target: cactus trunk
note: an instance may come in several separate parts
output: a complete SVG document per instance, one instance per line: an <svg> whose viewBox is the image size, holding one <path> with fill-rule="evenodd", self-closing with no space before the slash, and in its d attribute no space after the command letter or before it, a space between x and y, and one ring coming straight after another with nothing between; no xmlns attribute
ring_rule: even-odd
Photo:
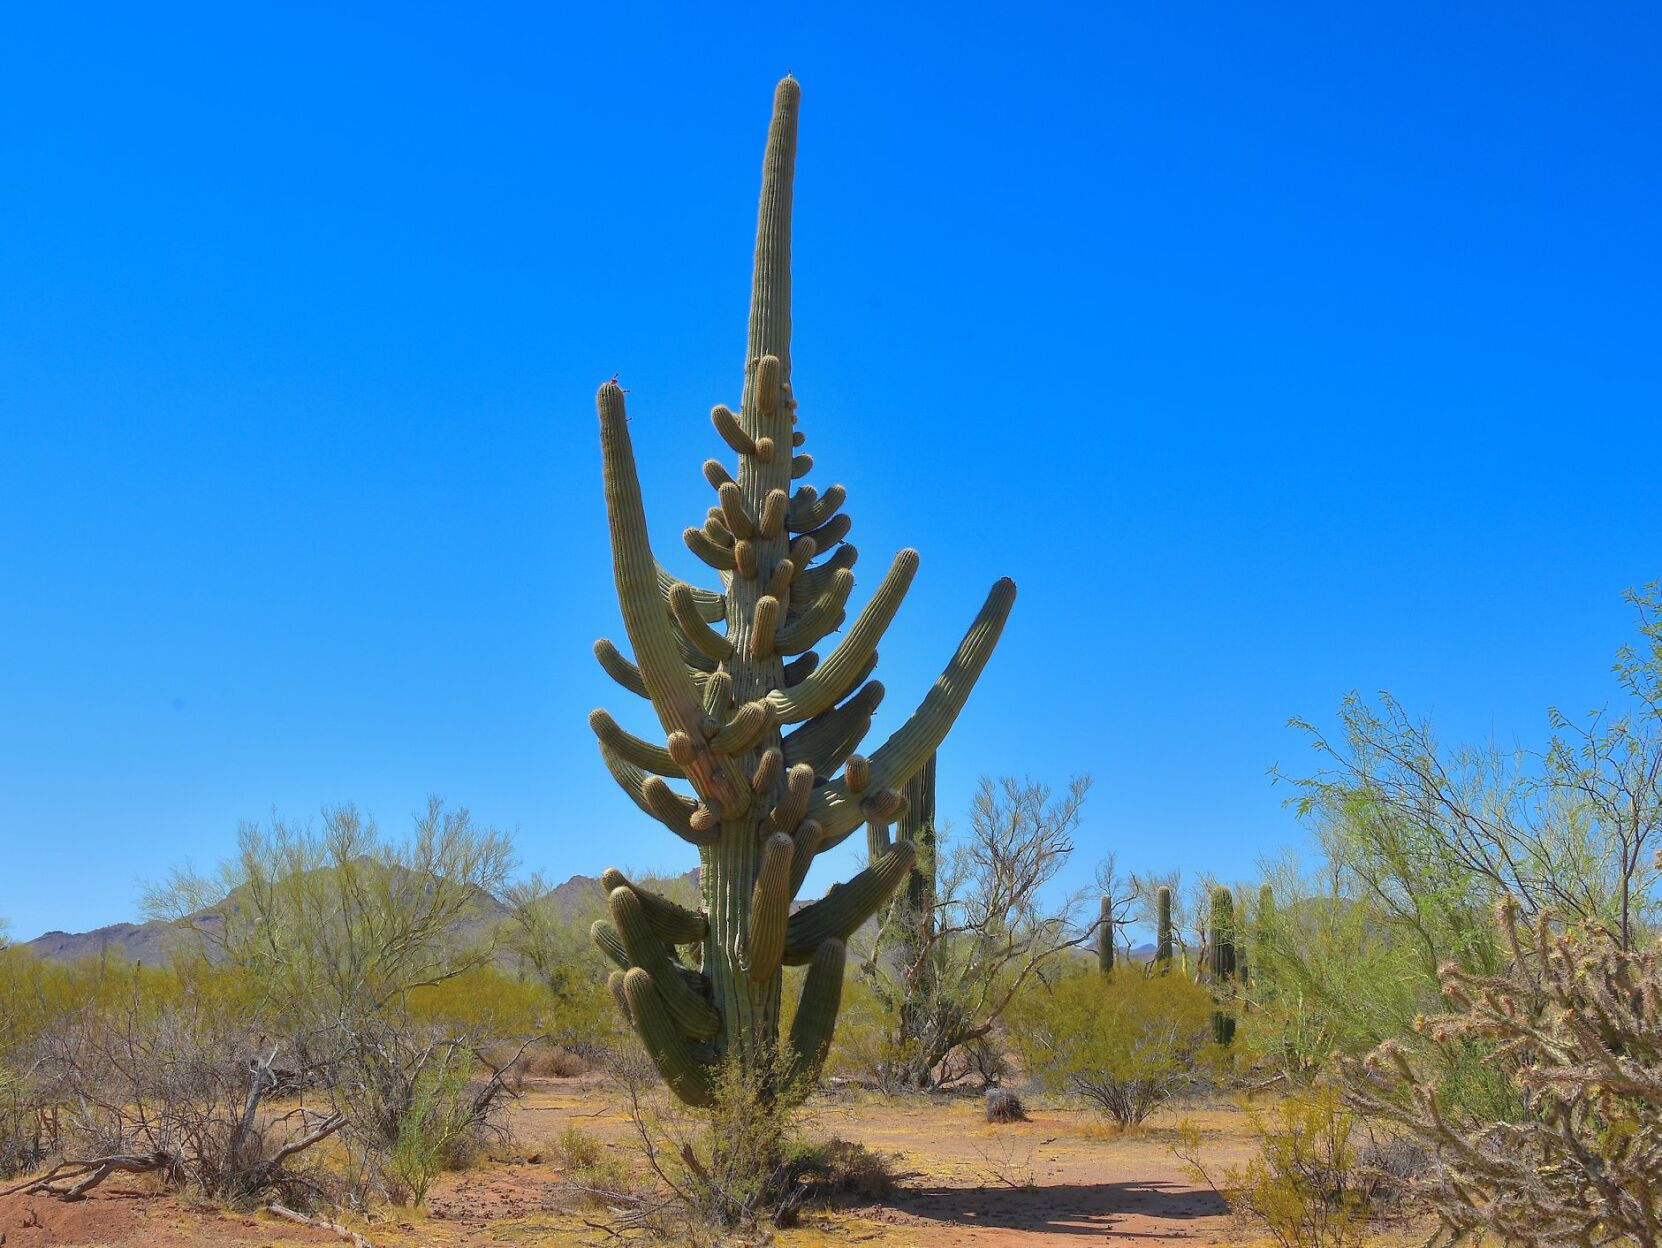
<svg viewBox="0 0 1662 1248"><path fill-rule="evenodd" d="M1099 970L1105 975L1111 973L1114 968L1115 957L1113 915L1113 898L1105 895L1100 900L1098 951Z"/></svg>
<svg viewBox="0 0 1662 1248"><path fill-rule="evenodd" d="M1174 955L1174 943L1172 900L1172 890L1166 886L1160 886L1157 891L1157 929L1156 962L1163 969L1169 969Z"/></svg>
<svg viewBox="0 0 1662 1248"><path fill-rule="evenodd" d="M905 813L905 789L928 767L995 645L1016 593L1012 581L999 581L942 676L910 719L869 759L856 753L883 689L870 675L879 642L917 569L916 552L902 551L874 594L823 661L809 648L841 628L854 581L843 487L791 486L814 467L800 445L791 367L790 246L799 89L789 77L777 89L764 160L742 404L712 410L714 430L738 457L736 474L713 459L703 469L717 497L702 525L685 530L686 546L720 575L720 591L694 589L662 570L650 548L622 389L613 381L597 395L615 579L633 660L607 640L595 645L600 664L624 689L649 701L664 735L661 744L628 732L602 710L590 716L607 768L636 805L699 849L702 885L700 911L686 911L608 872L610 920L595 924L595 941L615 964L613 992L673 1091L695 1105L710 1099L715 1064L730 1059L774 1082L812 1080L834 1033L847 940L913 870L914 846L904 838L889 845L885 827ZM791 912L814 856L837 845L863 823L877 826L883 844L866 869L819 901ZM779 1052L781 965L808 966L791 1036ZM702 941L700 956L683 963L676 946ZM932 838L923 860L933 870Z"/></svg>

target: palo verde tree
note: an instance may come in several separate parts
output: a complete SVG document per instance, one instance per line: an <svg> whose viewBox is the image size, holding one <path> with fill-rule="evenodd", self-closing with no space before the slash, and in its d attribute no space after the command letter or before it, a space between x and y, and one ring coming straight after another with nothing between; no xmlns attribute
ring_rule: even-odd
<svg viewBox="0 0 1662 1248"><path fill-rule="evenodd" d="M822 663L811 648L841 626L854 581L842 486L790 488L814 466L800 448L791 366L790 237L799 86L788 77L777 88L764 160L742 405L713 408L714 428L738 458L736 474L714 459L703 470L718 498L702 526L685 531L686 545L721 577L720 590L696 589L667 574L651 550L623 397L615 381L600 387L598 402L614 574L633 662L604 640L595 649L604 668L628 690L650 701L665 737L662 744L633 735L602 710L590 716L607 767L634 802L700 851L701 906L684 908L607 872L609 918L595 924L594 940L620 968L610 977L614 992L667 1083L685 1102L709 1103L720 1063L732 1062L772 1086L797 1085L816 1070L830 1042L840 999L847 938L884 903L912 866L914 847L898 839L849 882L792 914L791 905L814 859L864 824L891 825L905 805L900 789L929 759L955 719L996 643L1016 594L1011 580L998 582L946 670L909 720L869 759L856 753L883 689L869 680L878 645L917 569L917 552L901 550L870 600ZM788 1045L779 1046L781 965L808 965ZM668 781L687 781L689 796Z"/></svg>

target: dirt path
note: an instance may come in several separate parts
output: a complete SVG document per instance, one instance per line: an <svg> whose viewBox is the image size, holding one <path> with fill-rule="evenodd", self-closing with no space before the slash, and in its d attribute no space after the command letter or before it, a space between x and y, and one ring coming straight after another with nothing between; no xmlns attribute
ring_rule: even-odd
<svg viewBox="0 0 1662 1248"><path fill-rule="evenodd" d="M887 1159L899 1185L886 1202L818 1217L778 1237L781 1248L856 1243L881 1248L1076 1248L1093 1243L1209 1245L1241 1242L1220 1199L1193 1182L1169 1149L1177 1115L1163 1115L1134 1137L1116 1138L1084 1114L1039 1106L1028 1123L989 1126L976 1100L883 1099L847 1094L814 1103L811 1133L855 1142ZM537 1084L513 1109L513 1129L525 1157L443 1177L423 1212L398 1211L363 1229L377 1248L480 1248L594 1244L603 1237L582 1223L605 1215L571 1207L552 1145L567 1125L577 1125L630 1165L636 1160L631 1129L618 1098L596 1080L566 1080ZM102 1191L77 1205L20 1196L0 1200L0 1242L10 1248L80 1244L127 1248L168 1248L336 1243L328 1233L285 1224L264 1215L227 1215L129 1186ZM1183 1111L1208 1133L1208 1156L1225 1165L1242 1160L1251 1150L1239 1110L1208 1106Z"/></svg>

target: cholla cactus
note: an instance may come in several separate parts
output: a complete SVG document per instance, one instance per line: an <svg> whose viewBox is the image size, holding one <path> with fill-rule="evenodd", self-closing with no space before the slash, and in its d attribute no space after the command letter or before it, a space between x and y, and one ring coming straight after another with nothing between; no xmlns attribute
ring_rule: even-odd
<svg viewBox="0 0 1662 1248"><path fill-rule="evenodd" d="M1518 904L1510 898L1500 904L1498 918L1513 961L1506 974L1486 978L1446 965L1440 975L1453 1012L1415 1024L1435 1052L1455 1061L1481 1051L1485 1066L1508 1077L1523 1100L1523 1112L1512 1123L1480 1120L1439 1102L1434 1066L1392 1040L1346 1072L1347 1098L1360 1113L1395 1122L1434 1153L1436 1163L1421 1192L1454 1238L1475 1234L1521 1245L1630 1243L1648 1248L1662 1246L1662 946L1639 952L1624 950L1614 934L1596 926L1554 935L1548 915L1520 931Z"/></svg>
<svg viewBox="0 0 1662 1248"><path fill-rule="evenodd" d="M1016 594L1012 581L999 581L948 667L911 718L868 759L856 753L883 692L869 677L880 641L916 571L918 554L902 550L868 603L822 662L810 648L841 626L854 582L843 486L790 488L814 466L800 446L791 365L790 234L799 88L789 77L778 85L764 160L742 406L713 408L714 429L737 456L736 473L712 459L703 468L717 498L703 524L684 533L688 547L721 576L721 590L695 589L664 571L650 547L622 390L613 382L600 387L598 402L615 579L634 662L605 640L595 646L600 663L627 690L650 701L665 735L661 742L632 735L603 710L590 716L607 767L635 804L699 849L703 905L689 911L607 872L610 918L594 925L595 942L618 966L610 986L668 1084L690 1104L709 1103L717 1065L731 1058L766 1081L798 1086L816 1070L830 1042L840 999L846 940L890 895L913 865L913 845L874 835L880 851L864 871L793 914L792 903L816 854L833 848L864 823L886 828L901 814L903 787L941 743L992 651ZM782 964L808 967L787 1047L778 1046ZM700 947L690 966L676 952L688 944ZM693 792L681 794L668 781L685 780Z"/></svg>

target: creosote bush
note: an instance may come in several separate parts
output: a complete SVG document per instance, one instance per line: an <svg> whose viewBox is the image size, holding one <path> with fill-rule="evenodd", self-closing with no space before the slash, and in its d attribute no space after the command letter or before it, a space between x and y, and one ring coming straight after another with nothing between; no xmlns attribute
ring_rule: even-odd
<svg viewBox="0 0 1662 1248"><path fill-rule="evenodd" d="M1094 973L1074 973L1049 986L1033 985L1017 998L1008 1016L1011 1033L1028 1073L1050 1089L1078 1094L1122 1127L1136 1126L1170 1097L1203 1081L1211 1065L1213 1001L1208 990L1176 974L1144 974L1127 967L1107 977Z"/></svg>

